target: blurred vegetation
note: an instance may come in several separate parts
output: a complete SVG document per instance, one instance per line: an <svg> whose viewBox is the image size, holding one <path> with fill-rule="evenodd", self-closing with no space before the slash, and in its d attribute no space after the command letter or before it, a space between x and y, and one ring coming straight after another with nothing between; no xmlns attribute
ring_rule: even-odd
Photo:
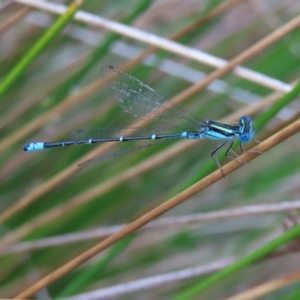
<svg viewBox="0 0 300 300"><path fill-rule="evenodd" d="M130 222L203 178L216 169L210 154L216 143L212 141L179 141L165 143L82 167L76 166L98 149L103 154L139 146L138 142L104 145L83 145L25 154L22 149L26 143L33 141L57 141L69 139L70 132L83 128L104 127L133 127L136 120L123 112L113 99L113 93L99 81L101 68L110 64L123 68L167 98L175 96L213 71L210 65L160 49L139 61L135 57L152 46L85 22L65 19L69 24L62 30L52 31L53 36L10 84L9 88L1 90L0 130L1 134L0 205L1 236L0 243L0 297L11 297L96 244L105 237L88 238L88 231L96 228L105 229ZM243 257L262 247L284 232L284 224L297 225L297 209L290 208L294 213L268 211L258 214L251 213L247 206L259 210L261 204L299 203L299 133L216 183L166 214L162 218L211 213L245 206L245 213L237 217L230 214L223 218L184 224L174 221L171 225L148 228L127 237L41 291L39 297L43 299L66 297L147 278L186 269ZM202 119L221 120L246 113L254 118L257 128L257 140L262 141L299 118L298 91L282 98L283 92L229 73L180 104ZM300 4L296 1L235 1L220 13L178 38L177 42L229 61L278 28L282 27L300 13ZM91 14L120 22L163 37L169 38L215 11L225 1L143 1L132 0L128 1L86 1L81 9ZM9 2L0 3L0 86L46 35L47 30L51 31L59 17L48 12ZM291 250L253 265L248 265L214 285L197 299L221 299L300 269L296 243ZM300 29L296 29L270 47L258 53L243 66L289 85L298 81L300 69ZM196 277L185 280L177 280L115 296L114 299L171 299L194 286L205 277ZM300 285L295 283L265 295L258 299L297 299ZM40 241L49 237L60 238L59 243L52 245L13 252L25 242ZM82 232L84 236L75 242L67 242L67 234ZM261 105L269 96L279 100L278 104ZM150 166L142 171L141 166L148 161ZM163 154L163 159L157 164L155 159ZM128 64L135 59L136 63L127 68ZM227 162L220 153L222 164ZM71 2L59 1L67 6ZM179 150L183 142L187 146ZM87 91L93 85L98 87Z"/></svg>

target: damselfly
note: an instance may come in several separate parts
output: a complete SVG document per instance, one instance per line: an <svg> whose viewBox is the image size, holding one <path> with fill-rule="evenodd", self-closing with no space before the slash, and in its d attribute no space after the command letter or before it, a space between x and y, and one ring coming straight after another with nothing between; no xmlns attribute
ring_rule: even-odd
<svg viewBox="0 0 300 300"><path fill-rule="evenodd" d="M186 130L171 133L163 132L159 129L155 132L152 126L152 132L148 134L134 134L132 129L124 129L114 130L114 133L110 137L108 133L112 130L104 128L93 130L87 130L83 129L78 131L79 136L83 134L87 138L78 138L57 142L33 142L26 145L22 150L29 152L53 148L84 144L92 144L96 143L117 141L121 142L137 140L159 140L166 139L170 140L177 139L209 139L220 140L223 142L213 149L211 156L223 174L220 163L217 157L217 152L223 148L226 149L225 156L243 163L237 158L237 154L232 150L235 140L239 140L241 152L246 152L242 145L249 142L253 139L255 132L251 116L242 116L237 123L231 125L209 120L202 121L197 118L191 113L179 106L173 106L151 88L147 85L133 76L111 65L102 68L101 75L109 81L118 103L123 110L137 118L155 122L161 125L159 128L175 128L176 124L185 123L181 127L185 126ZM127 131L133 134L117 135L118 131L123 133ZM91 160L92 161L100 160L102 157ZM229 155L230 151L235 157ZM131 151L125 150L124 153Z"/></svg>

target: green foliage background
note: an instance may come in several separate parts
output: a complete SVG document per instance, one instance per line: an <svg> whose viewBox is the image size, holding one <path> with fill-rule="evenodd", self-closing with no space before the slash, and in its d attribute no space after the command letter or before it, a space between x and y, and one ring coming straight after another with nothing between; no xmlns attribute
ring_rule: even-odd
<svg viewBox="0 0 300 300"><path fill-rule="evenodd" d="M0 113L1 149L0 189L1 251L0 297L11 297L97 243L101 238L89 238L89 230L128 223L196 182L216 169L209 155L215 143L210 141L200 142L179 141L162 144L81 168L76 165L85 160L87 154L97 147L105 149L106 145L78 146L33 153L23 153L23 145L31 141L56 141L68 139L69 133L80 128L111 126L130 127L136 120L121 111L113 99L111 91L101 84L90 93L86 89L99 80L101 67L110 64L121 67L150 46L139 41L121 36L108 30L72 20L73 11L57 21L57 16L16 4L1 3L0 18L0 91L1 109ZM282 234L287 211L258 213L261 204L299 203L299 137L299 133L195 196L162 217L174 217L172 224L142 230L126 238L43 290L44 295L54 298L61 298L171 272L242 257L267 244L274 238ZM202 119L224 120L232 113L250 113L256 122L258 140L263 140L299 117L298 90L284 99L284 93L229 73L204 90L185 100L182 105ZM300 6L298 1L237 1L227 10L179 38L178 42L227 60L231 59L299 14ZM86 1L81 9L94 15L110 19L165 37L175 34L213 12L224 1L129 1ZM159 50L127 71L152 87L159 93L168 98L174 97L192 84L201 80L200 73L208 74L214 70L211 66L166 51ZM221 299L264 282L299 269L299 254L294 249L285 254L244 267L207 289L201 299ZM299 28L243 64L248 68L288 84L298 81L300 48ZM192 288L205 277L196 277L188 280L179 280L117 296L116 299L171 299ZM236 218L229 213L222 218L188 224L180 224L175 220L182 216L222 211L237 207L245 208L245 212ZM297 299L299 284L295 283L260 299ZM34 247L33 241L43 243L48 237L61 238L57 244L52 246ZM282 99L277 106L259 106L268 97ZM110 152L133 147L139 143L114 144ZM67 242L68 234L82 232L84 236L75 242ZM23 206L5 218L6 214L25 199L35 199ZM139 165L146 161L152 166L143 172L137 172ZM294 209L293 218L286 222L290 227L296 223L297 215ZM186 148L171 155L171 150L181 146L185 142ZM163 152L163 161L156 166L155 160ZM24 13L11 24L5 25L20 13ZM20 250L21 245L29 245L28 249Z"/></svg>

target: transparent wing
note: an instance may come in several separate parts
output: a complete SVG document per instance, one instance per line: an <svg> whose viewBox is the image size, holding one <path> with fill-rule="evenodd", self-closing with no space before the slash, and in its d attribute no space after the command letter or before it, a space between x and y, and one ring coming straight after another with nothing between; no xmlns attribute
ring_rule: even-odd
<svg viewBox="0 0 300 300"><path fill-rule="evenodd" d="M150 87L133 76L113 66L106 66L101 71L102 76L108 79L117 101L121 108L126 112L138 118L146 120L154 120L158 123L172 125L182 122L188 123L200 126L203 122L199 120L191 113L179 106L171 107L166 101L166 99L157 93Z"/></svg>
<svg viewBox="0 0 300 300"><path fill-rule="evenodd" d="M116 157L132 152L141 150L152 146L166 142L172 140L170 139L164 139L162 140L155 140L150 142L150 140L145 144L118 151L115 152L111 152L107 154L97 157L81 162L83 163L78 164L78 166L83 167L87 166L91 164L115 158Z"/></svg>

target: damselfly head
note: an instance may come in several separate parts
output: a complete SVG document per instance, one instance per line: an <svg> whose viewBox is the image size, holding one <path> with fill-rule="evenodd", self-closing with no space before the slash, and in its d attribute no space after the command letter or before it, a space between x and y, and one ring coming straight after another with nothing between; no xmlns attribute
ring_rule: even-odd
<svg viewBox="0 0 300 300"><path fill-rule="evenodd" d="M249 116L242 116L240 119L240 125L239 134L239 138L242 143L246 143L250 142L255 134L255 131L252 118Z"/></svg>

